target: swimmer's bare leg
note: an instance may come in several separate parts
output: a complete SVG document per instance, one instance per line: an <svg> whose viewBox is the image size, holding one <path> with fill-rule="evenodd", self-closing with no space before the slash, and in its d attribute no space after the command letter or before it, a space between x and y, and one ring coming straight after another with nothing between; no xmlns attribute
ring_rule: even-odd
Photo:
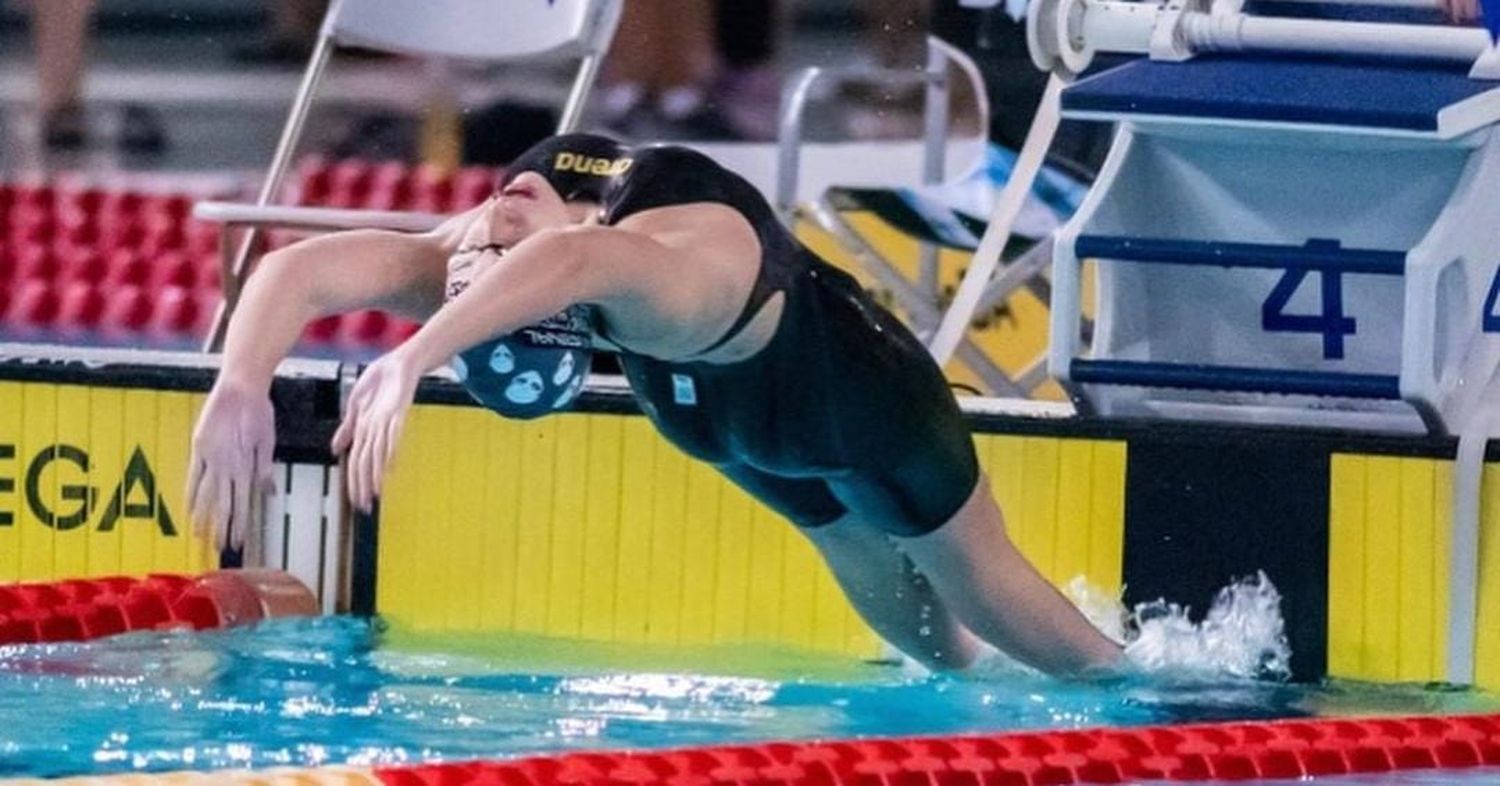
<svg viewBox="0 0 1500 786"><path fill-rule="evenodd" d="M897 541L955 616L979 637L1015 658L1051 674L1066 676L1085 676L1111 673L1121 666L1122 649L1102 634L1026 560L1008 537L1001 511L992 496L987 478L982 475L973 493L954 517L933 533Z"/></svg>
<svg viewBox="0 0 1500 786"><path fill-rule="evenodd" d="M851 515L846 515L832 524L801 530L821 553L847 597L860 615L884 640L935 671L961 669L971 664L983 646L976 637L956 621L929 584L888 536L857 520Z"/></svg>

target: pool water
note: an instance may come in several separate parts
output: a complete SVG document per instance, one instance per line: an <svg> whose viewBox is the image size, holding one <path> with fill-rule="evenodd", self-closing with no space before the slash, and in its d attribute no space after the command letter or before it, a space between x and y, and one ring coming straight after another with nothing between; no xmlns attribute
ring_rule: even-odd
<svg viewBox="0 0 1500 786"><path fill-rule="evenodd" d="M923 676L898 666L855 663L846 659L774 650L661 651L512 637L392 635L368 620L339 617L277 623L227 632L134 634L91 643L0 648L0 776L43 776L130 771L348 763L367 764L505 757L564 750L672 747L771 740L930 734L1322 715L1495 711L1497 698L1474 692L1333 682L1313 687L1237 678L1177 680L1139 678L1102 685L1067 684L1011 670L982 680Z"/></svg>

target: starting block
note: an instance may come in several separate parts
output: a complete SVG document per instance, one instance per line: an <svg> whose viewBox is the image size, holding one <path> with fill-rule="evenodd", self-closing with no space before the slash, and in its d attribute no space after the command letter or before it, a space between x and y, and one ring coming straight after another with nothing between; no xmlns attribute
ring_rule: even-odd
<svg viewBox="0 0 1500 786"><path fill-rule="evenodd" d="M1095 50L1151 55L1073 83L1061 93L1063 116L1118 122L1119 133L1097 183L1055 242L1050 369L1083 409L1111 415L1145 415L1398 431L1457 432L1473 416L1500 357L1500 82L1489 81L1486 64L1497 56L1493 38L1481 28L1257 17L1220 7L1079 0L1040 0L1032 6L1032 50L1039 64L1063 73L1083 73ZM1091 349L1081 350L1081 260L1098 260L1098 301Z"/></svg>

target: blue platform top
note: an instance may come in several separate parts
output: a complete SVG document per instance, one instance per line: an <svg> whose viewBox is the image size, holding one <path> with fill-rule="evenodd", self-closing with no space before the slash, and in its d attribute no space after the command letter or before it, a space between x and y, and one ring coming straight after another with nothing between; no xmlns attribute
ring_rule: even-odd
<svg viewBox="0 0 1500 786"><path fill-rule="evenodd" d="M1172 116L1353 127L1435 133L1440 130L1440 113L1445 109L1496 89L1500 84L1470 79L1463 70L1424 63L1380 63L1288 58L1222 57L1203 56L1181 64L1139 60L1082 80L1063 91L1063 113Z"/></svg>
<svg viewBox="0 0 1500 786"><path fill-rule="evenodd" d="M1347 3L1309 2L1303 0L1248 0L1243 8L1246 13L1258 16L1397 24L1448 25L1446 15L1435 6L1429 7L1364 5Z"/></svg>

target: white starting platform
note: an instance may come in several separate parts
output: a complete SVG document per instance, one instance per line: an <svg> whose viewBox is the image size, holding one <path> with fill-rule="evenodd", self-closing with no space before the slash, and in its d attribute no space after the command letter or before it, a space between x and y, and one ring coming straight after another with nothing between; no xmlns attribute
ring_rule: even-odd
<svg viewBox="0 0 1500 786"><path fill-rule="evenodd" d="M1149 56L1080 79L1061 92L1062 116L1118 122L1118 136L1096 185L1055 243L1050 368L1085 411L1398 431L1458 432L1472 418L1500 357L1500 83L1492 37L1483 29L1378 21L1263 17L1234 6L1037 0L1030 19L1033 53L1038 63L1059 73L1085 73L1097 50ZM1081 348L1081 261L1098 260L1098 300L1091 348Z"/></svg>

